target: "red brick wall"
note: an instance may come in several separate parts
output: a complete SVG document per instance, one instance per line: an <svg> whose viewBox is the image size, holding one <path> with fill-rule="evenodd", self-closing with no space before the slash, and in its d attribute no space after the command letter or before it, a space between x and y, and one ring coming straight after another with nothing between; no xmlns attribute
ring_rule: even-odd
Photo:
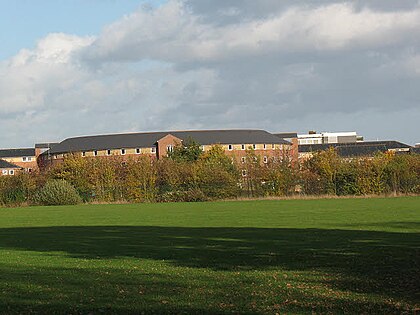
<svg viewBox="0 0 420 315"><path fill-rule="evenodd" d="M169 145L173 146L173 147L182 143L182 140L170 134L169 134L157 141L158 145L157 146L157 155L158 159L160 159L166 156L167 156L167 148Z"/></svg>

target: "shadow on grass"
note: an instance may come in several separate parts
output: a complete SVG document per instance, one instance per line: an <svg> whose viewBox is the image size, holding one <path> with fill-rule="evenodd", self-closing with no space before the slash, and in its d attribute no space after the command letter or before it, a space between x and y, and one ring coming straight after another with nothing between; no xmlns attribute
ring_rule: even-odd
<svg viewBox="0 0 420 315"><path fill-rule="evenodd" d="M413 305L418 301L420 265L420 233L394 233L371 231L309 229L257 228L203 228L181 227L119 226L93 226L91 227L60 227L10 228L0 229L0 248L45 252L64 252L72 257L92 260L130 258L164 261L175 267L206 268L215 271L241 272L249 270L298 272L315 271L335 275L329 280L315 279L316 283L328 282L329 286L337 290L350 291L363 294L379 294L389 298L403 300ZM74 290L79 290L88 283L103 276L93 271L84 275L74 271L53 270L55 277L62 278L65 285L75 280ZM174 288L185 286L184 282L175 283L176 277L163 278L161 274L153 280L157 291L152 296L170 296ZM8 277L10 284L17 281L29 271L3 268L0 272ZM55 286L55 280L48 277L49 270L36 272L30 276L31 281L45 281ZM188 309L190 313L206 313L201 309L184 306L167 311L179 313L182 309ZM130 281L130 277L119 274L117 278L109 280L117 283L126 283ZM229 290L229 280L219 282L218 290L223 294L223 290ZM303 307L295 309L291 306L288 310L311 311ZM252 294L244 291L241 299L245 299ZM150 300L146 305L155 305L159 302ZM214 312L221 313L220 308L215 308ZM83 280L73 279L75 274ZM121 308L121 313L131 310ZM151 281L150 274L144 280ZM8 300L10 304L14 296L10 296ZM157 308L156 312L162 312L163 308ZM332 308L331 312L340 311ZM31 295L26 300L31 301Z"/></svg>

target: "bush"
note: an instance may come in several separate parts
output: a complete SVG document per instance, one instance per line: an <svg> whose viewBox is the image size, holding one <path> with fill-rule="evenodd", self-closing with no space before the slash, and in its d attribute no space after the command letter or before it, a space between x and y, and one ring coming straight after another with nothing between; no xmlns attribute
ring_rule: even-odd
<svg viewBox="0 0 420 315"><path fill-rule="evenodd" d="M42 189L41 188L36 197L36 203L43 205L72 205L81 203L81 199L79 195L74 187L64 180L49 180Z"/></svg>
<svg viewBox="0 0 420 315"><path fill-rule="evenodd" d="M196 202L207 201L208 199L200 189L196 189L192 188L184 191L180 190L174 191L169 191L159 196L158 201L161 202Z"/></svg>

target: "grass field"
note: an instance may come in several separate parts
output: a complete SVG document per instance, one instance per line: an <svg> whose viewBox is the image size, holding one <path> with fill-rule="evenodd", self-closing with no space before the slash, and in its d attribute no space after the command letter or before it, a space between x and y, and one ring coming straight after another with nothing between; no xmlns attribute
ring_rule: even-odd
<svg viewBox="0 0 420 315"><path fill-rule="evenodd" d="M209 314L309 314L313 313L328 314L413 314L414 309L420 307L420 197L405 197L384 199L347 199L252 201L197 203L114 205L88 205L63 207L0 208L0 313L11 314L55 313L62 314L139 314L144 313Z"/></svg>

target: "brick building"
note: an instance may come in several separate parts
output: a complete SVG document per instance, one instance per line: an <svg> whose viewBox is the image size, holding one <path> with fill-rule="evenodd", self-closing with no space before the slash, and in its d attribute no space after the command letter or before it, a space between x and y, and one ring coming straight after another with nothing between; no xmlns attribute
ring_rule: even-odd
<svg viewBox="0 0 420 315"><path fill-rule="evenodd" d="M16 165L1 159L0 160L0 176L12 176L14 175L22 169L22 168Z"/></svg>
<svg viewBox="0 0 420 315"><path fill-rule="evenodd" d="M239 161L245 157L247 149L251 149L262 158L260 159L265 163L279 154L286 154L292 157L297 156L297 148L292 143L266 131L262 130L245 130L213 130L191 131L176 131L118 134L89 136L70 138L52 146L50 150L46 151L39 156L39 164L43 166L51 165L62 161L67 154L79 154L83 157L96 157L119 156L125 159L131 156L136 156L143 155L159 159L166 156L175 146L181 144L189 139L193 140L200 144L204 152L210 150L212 146L219 145L223 148L226 154Z"/></svg>
<svg viewBox="0 0 420 315"><path fill-rule="evenodd" d="M0 159L10 163L19 167L24 171L29 172L34 171L38 169L37 160L37 156L34 148L22 148L18 149L0 149Z"/></svg>

